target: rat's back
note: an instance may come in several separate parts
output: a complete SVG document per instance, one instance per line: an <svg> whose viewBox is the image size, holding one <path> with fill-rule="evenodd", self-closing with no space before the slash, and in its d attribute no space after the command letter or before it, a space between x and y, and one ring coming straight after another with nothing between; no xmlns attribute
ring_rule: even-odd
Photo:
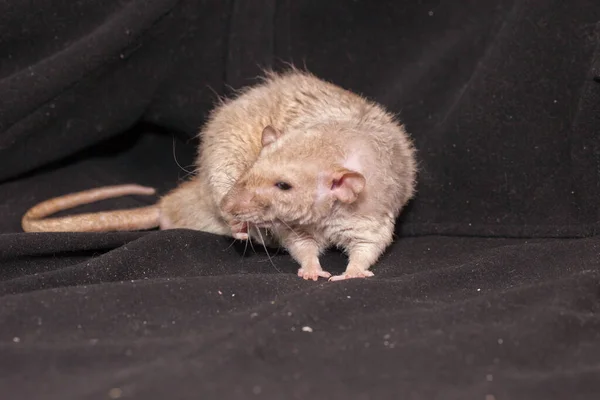
<svg viewBox="0 0 600 400"><path fill-rule="evenodd" d="M315 125L342 124L350 128L340 139L340 145L353 140L352 135L360 135L374 151L374 168L384 172L385 182L380 182L381 189L395 191L394 201L401 207L413 194L416 169L413 146L403 126L382 106L357 94L321 79L309 73L292 68L284 73L267 72L259 84L240 90L235 98L222 101L211 114L208 121L200 133L202 142L199 151L197 162L199 173L210 186L215 204L219 203L236 180L256 161L262 148L261 139L263 129L270 125L285 134L290 131L301 132Z"/></svg>
<svg viewBox="0 0 600 400"><path fill-rule="evenodd" d="M201 141L197 161L199 175L208 182L214 192L214 200L217 205L231 186L256 160L262 148L261 139L263 129L267 126L272 126L280 131L284 132L336 118L347 118L366 105L359 96L319 79L308 73L293 69L284 73L268 72L259 84L240 90L235 98L223 100L214 110L200 133Z"/></svg>

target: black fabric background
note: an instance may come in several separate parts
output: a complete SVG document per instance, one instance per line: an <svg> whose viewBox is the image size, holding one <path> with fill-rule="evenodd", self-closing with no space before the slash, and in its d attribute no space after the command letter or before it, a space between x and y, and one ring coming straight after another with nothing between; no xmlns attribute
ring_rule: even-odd
<svg viewBox="0 0 600 400"><path fill-rule="evenodd" d="M600 379L600 85L592 80L600 71L600 4L593 0L393 1L280 1L154 0L62 2L39 0L28 2L0 1L0 389L4 397L34 399L162 398L365 399L597 399ZM282 67L288 61L307 68L319 76L377 100L401 116L419 149L420 177L417 196L400 219L398 238L375 269L373 279L342 282L305 282L294 276L297 268L288 255L249 250L222 237L186 230L95 234L23 234L19 219L28 207L48 197L102 185L133 182L154 186L162 193L176 186L193 160L197 132L218 96L254 82L262 66ZM79 208L84 211L151 204L156 198L126 197ZM347 259L337 252L328 252L322 262L331 272L342 272Z"/></svg>

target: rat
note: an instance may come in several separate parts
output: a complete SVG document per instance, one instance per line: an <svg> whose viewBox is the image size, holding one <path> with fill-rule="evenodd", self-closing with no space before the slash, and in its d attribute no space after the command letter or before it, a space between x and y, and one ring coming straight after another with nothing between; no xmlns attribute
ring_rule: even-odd
<svg viewBox="0 0 600 400"><path fill-rule="evenodd" d="M242 89L235 97L220 100L201 130L194 175L160 198L155 205L129 210L121 210L48 218L53 213L87 203L113 197L132 194L147 195L156 193L153 188L132 184L102 187L51 199L32 207L22 218L23 231L112 231L158 229L191 229L285 248L299 265L298 276L316 281L320 277L335 280L372 277L371 269L392 242L397 218L405 206L415 195L417 174L416 149L403 124L381 105L307 72L293 68L280 73L267 71L258 84ZM329 247L341 248L349 257L345 272L335 276L322 268L318 257Z"/></svg>

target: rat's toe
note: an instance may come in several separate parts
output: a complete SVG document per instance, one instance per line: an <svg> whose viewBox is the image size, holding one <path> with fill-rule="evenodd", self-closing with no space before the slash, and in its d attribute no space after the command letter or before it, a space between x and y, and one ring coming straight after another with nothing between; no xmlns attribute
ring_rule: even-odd
<svg viewBox="0 0 600 400"><path fill-rule="evenodd" d="M247 233L239 232L235 232L237 233L233 233L233 238L239 240L246 240L248 239L248 235Z"/></svg>
<svg viewBox="0 0 600 400"><path fill-rule="evenodd" d="M306 280L310 280L317 281L319 277L328 278L332 275L329 272L325 271L320 268L300 268L298 271L298 276L301 277Z"/></svg>
<svg viewBox="0 0 600 400"><path fill-rule="evenodd" d="M360 278L365 278L374 276L374 273L370 271L366 270L364 271L348 271L340 275L332 276L329 279L329 281L337 281L349 279Z"/></svg>
<svg viewBox="0 0 600 400"><path fill-rule="evenodd" d="M246 240L249 238L248 229L248 224L244 222L230 222L230 230L231 228L233 238L240 240Z"/></svg>

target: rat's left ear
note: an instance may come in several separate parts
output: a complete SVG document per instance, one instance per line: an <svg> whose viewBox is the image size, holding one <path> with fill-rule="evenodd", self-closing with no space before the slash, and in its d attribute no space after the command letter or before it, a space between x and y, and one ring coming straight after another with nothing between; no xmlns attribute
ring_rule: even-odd
<svg viewBox="0 0 600 400"><path fill-rule="evenodd" d="M331 182L331 190L333 195L341 202L349 204L355 202L365 186L366 180L363 175L358 172L346 169L335 170L333 174Z"/></svg>
<svg viewBox="0 0 600 400"><path fill-rule="evenodd" d="M281 131L277 130L277 129L270 125L268 125L263 129L262 134L262 146L265 147L273 143L277 140L278 140L281 135Z"/></svg>

